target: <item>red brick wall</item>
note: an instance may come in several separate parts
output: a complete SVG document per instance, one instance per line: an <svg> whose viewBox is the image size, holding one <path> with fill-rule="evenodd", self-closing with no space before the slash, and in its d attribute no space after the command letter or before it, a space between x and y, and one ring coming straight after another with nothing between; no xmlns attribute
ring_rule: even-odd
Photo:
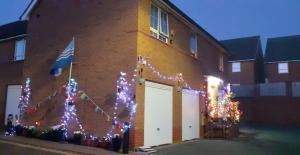
<svg viewBox="0 0 300 155"><path fill-rule="evenodd" d="M49 76L49 73L51 65L68 44L74 35L76 41L75 54L72 76L76 79L81 89L86 91L87 94L96 101L99 106L112 115L115 95L116 91L116 80L118 79L120 71L128 72L132 72L136 65L137 27L137 0L126 1L112 0L82 1L66 0L62 1L58 0L46 0L40 2L36 8L32 13L28 25L28 50L26 58L23 77L32 77L32 106L44 100L58 88L67 83L69 68L63 69L63 75L57 78ZM86 103L77 103L78 111L78 115L84 127L89 132L100 136L105 134L111 128L111 121L106 121L106 117L94 112L94 108ZM36 120L40 120L43 115L47 115L46 118L41 120L42 126L56 125L63 114L63 97L62 95L47 103L43 103L38 113L34 113L27 116L27 124L33 124ZM119 113L126 113L126 109L120 108ZM121 119L127 119L126 116L120 115Z"/></svg>
<svg viewBox="0 0 300 155"><path fill-rule="evenodd" d="M278 74L278 63L267 63L265 64L266 70L266 75L270 83L271 82L299 82L300 80L299 67L300 69L300 62L289 62L289 73L287 74Z"/></svg>
<svg viewBox="0 0 300 155"><path fill-rule="evenodd" d="M138 41L137 54L145 56L151 64L157 68L162 74L166 75L173 76L179 73L182 73L185 80L195 89L201 89L205 81L204 75L210 74L220 77L226 77L223 73L219 71L219 55L223 54L223 50L215 43L202 34L198 34L199 59L196 59L189 54L189 38L193 31L188 25L184 23L168 9L161 6L169 15L169 29L174 31L173 42L172 44L166 44L154 38L149 35L150 27L150 15L149 17L151 1L145 0L141 0L139 4L138 31ZM149 69L145 69L143 75L148 80L170 85L174 85L173 100L173 142L177 143L181 141L182 126L181 93L176 91L176 82L164 80L158 78L149 71ZM135 120L135 133L133 142L135 147L143 146L144 140L144 89L145 89L144 85L136 85L136 100L138 104L138 107ZM227 62L227 57L224 53L224 61ZM203 108L203 101L201 106ZM224 70L227 70L226 66Z"/></svg>
<svg viewBox="0 0 300 155"><path fill-rule="evenodd" d="M247 85L256 84L256 76L255 61L242 61L241 63L240 61L241 67L241 72L232 72L232 63L228 63L229 73L228 79L230 83L235 84Z"/></svg>
<svg viewBox="0 0 300 155"><path fill-rule="evenodd" d="M4 123L6 103L6 97L7 85L17 85L21 84L22 75L23 61L20 61L16 62L12 61L14 56L15 42L15 40L6 40L8 41L0 42L0 91L0 128L2 128Z"/></svg>
<svg viewBox="0 0 300 155"><path fill-rule="evenodd" d="M224 62L227 62L227 56L222 48L201 33L198 34L199 48L199 60L191 57L189 51L189 37L192 31L191 28L169 12L169 20L170 30L174 30L175 34L173 44L165 44L160 41L149 36L149 23L150 1L146 0L116 1L118 0L106 1L81 1L75 2L71 0L62 1L55 0L51 1L42 1L34 11L31 16L28 27L28 51L26 57L24 72L24 77L32 77L32 104L35 104L42 100L54 91L54 90L67 82L68 68L65 69L62 76L57 79L48 75L50 67L60 53L66 46L74 35L76 39L75 62L73 68L73 77L76 78L81 88L87 91L88 95L91 97L108 112L112 113L116 82L120 71L127 71L129 77L136 66L136 56L141 55L146 56L149 60L162 74L175 76L178 73L183 73L184 79L195 89L200 89L204 82L204 75L208 74L207 70L213 75L221 77L226 77L222 72L218 71L219 55L224 54ZM78 112L84 127L89 129L88 131L100 135L105 133L111 126L111 122L105 122L106 118L94 113L94 109L83 103L78 103ZM136 102L139 103L135 119L135 129L131 133L132 141L131 146L142 146L144 141L143 137L144 115L144 86L136 85ZM56 125L62 115L63 97L57 97L50 103L45 103L38 113L28 116L27 123L32 124L36 120L40 118L48 109L52 109L47 115L47 119L43 120L43 126ZM174 91L174 115L173 119L174 129L174 142L181 142L181 92ZM173 82L161 80L154 76L146 69L144 75L146 79L172 85L175 83ZM119 113L124 113L122 107Z"/></svg>
<svg viewBox="0 0 300 155"><path fill-rule="evenodd" d="M242 122L249 122L258 124L271 125L275 125L296 126L300 126L300 118L299 120L300 115L299 111L300 107L300 98L292 97L285 97L279 96L281 97L267 97L245 98L239 98L236 100L240 101L240 106L243 113L241 118Z"/></svg>

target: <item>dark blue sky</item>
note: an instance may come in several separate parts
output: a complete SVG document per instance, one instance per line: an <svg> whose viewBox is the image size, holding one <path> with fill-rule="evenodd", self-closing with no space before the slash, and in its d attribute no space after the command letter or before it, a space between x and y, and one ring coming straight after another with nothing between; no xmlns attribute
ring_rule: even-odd
<svg viewBox="0 0 300 155"><path fill-rule="evenodd" d="M300 0L171 0L188 15L201 25L205 29L215 37L220 40L241 37L260 35L264 46L266 38L291 35L300 35ZM20 15L26 7L30 0L0 0L0 25L17 20Z"/></svg>

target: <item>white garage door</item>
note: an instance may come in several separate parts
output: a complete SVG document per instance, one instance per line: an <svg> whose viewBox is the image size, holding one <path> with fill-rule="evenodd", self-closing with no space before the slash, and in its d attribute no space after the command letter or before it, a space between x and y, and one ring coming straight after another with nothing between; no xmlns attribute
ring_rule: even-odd
<svg viewBox="0 0 300 155"><path fill-rule="evenodd" d="M199 131L200 133L199 126L199 95L194 93L191 91L187 90L183 90L182 95L182 140L189 140L199 138Z"/></svg>
<svg viewBox="0 0 300 155"><path fill-rule="evenodd" d="M16 114L19 118L19 113L20 113L18 108L19 102L19 98L21 95L21 85L9 85L7 88L6 104L5 119L5 125L7 122L7 118L9 114L13 114L14 118L14 121L16 121Z"/></svg>
<svg viewBox="0 0 300 155"><path fill-rule="evenodd" d="M172 117L173 105L172 107L173 101L172 96L173 92L173 88L170 86L155 83L146 81L145 86L145 102L144 125L144 147L156 146L164 144L171 144L173 140L172 139L173 134L172 132L173 124Z"/></svg>

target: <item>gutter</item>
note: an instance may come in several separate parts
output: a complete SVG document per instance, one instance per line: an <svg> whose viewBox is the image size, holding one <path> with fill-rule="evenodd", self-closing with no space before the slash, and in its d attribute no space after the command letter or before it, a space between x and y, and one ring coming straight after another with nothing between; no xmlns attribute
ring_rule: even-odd
<svg viewBox="0 0 300 155"><path fill-rule="evenodd" d="M7 38L1 39L0 38L0 42L1 42L13 39L18 38L25 37L28 35L26 34L23 34L19 35Z"/></svg>

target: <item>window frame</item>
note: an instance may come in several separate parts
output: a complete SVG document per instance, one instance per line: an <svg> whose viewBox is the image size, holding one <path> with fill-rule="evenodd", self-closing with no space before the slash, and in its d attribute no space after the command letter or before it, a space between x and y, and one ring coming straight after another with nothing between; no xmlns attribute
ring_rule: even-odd
<svg viewBox="0 0 300 155"><path fill-rule="evenodd" d="M224 56L221 54L219 57L219 71L224 72Z"/></svg>
<svg viewBox="0 0 300 155"><path fill-rule="evenodd" d="M194 55L196 56L198 52L198 39L197 34L191 34L190 39L190 52ZM195 41L195 51L193 48L192 41Z"/></svg>
<svg viewBox="0 0 300 155"><path fill-rule="evenodd" d="M241 62L232 62L231 65L231 70L233 73L237 73L241 72ZM239 67L234 67L236 63L237 64L238 64Z"/></svg>
<svg viewBox="0 0 300 155"><path fill-rule="evenodd" d="M158 18L159 22L159 25L160 29L159 30L161 34L168 38L169 38L169 22L168 13L159 8L159 20ZM162 18L162 13L165 13L166 14L166 18L167 30L167 34L162 31L162 20L161 16Z"/></svg>
<svg viewBox="0 0 300 155"><path fill-rule="evenodd" d="M277 68L278 66L278 74L288 74L289 72L289 66L288 62L280 62L282 63L278 63ZM284 65L284 68L282 68L282 65Z"/></svg>
<svg viewBox="0 0 300 155"><path fill-rule="evenodd" d="M167 12L163 10L159 7L153 4L151 4L150 15L150 35L155 38L165 43L168 43L170 33L169 24L169 16ZM158 12L158 16L157 21L158 25L157 29L156 29L151 26L152 18L152 7L153 7L157 8ZM167 33L167 34L163 32L162 31L162 21L161 19L162 13L166 14Z"/></svg>
<svg viewBox="0 0 300 155"><path fill-rule="evenodd" d="M15 46L13 58L13 61L21 61L25 60L26 46L26 39L22 38L22 39L15 40ZM19 49L18 46L18 42L19 44L21 41L23 45L22 54L23 55L17 55L21 53L18 52Z"/></svg>
<svg viewBox="0 0 300 155"><path fill-rule="evenodd" d="M160 26L159 21L159 14L160 16L159 12L159 8L156 6L152 4L151 6L150 13L150 30L156 33L160 32L159 31L159 24ZM157 29L153 28L151 24L152 20L152 7L153 7L157 8Z"/></svg>

